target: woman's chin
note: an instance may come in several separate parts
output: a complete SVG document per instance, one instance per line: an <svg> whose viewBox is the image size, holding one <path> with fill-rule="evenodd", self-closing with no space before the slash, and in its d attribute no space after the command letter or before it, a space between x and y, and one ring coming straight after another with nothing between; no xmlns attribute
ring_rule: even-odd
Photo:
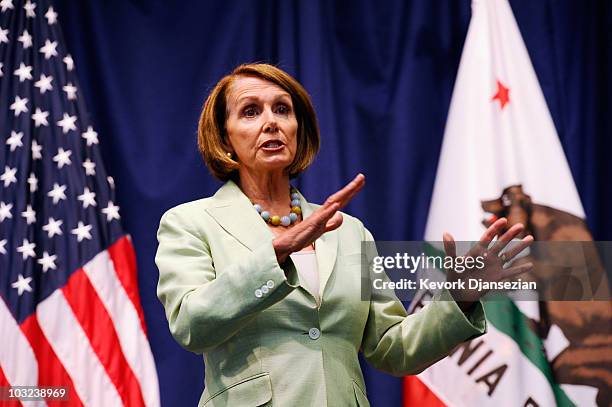
<svg viewBox="0 0 612 407"><path fill-rule="evenodd" d="M277 157L268 157L260 161L257 166L260 169L266 171L276 171L283 170L291 165L293 160L289 157L275 156Z"/></svg>

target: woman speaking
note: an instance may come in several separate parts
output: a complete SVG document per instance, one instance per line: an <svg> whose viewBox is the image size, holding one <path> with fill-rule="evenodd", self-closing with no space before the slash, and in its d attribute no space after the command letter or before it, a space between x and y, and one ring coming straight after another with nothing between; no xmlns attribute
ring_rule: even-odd
<svg viewBox="0 0 612 407"><path fill-rule="evenodd" d="M321 205L310 204L289 182L308 167L318 152L320 140L316 117L310 98L301 85L287 73L266 63L241 65L217 83L204 104L198 127L199 148L211 173L226 183L211 197L180 205L167 211L160 221L156 262L160 272L158 296L164 306L172 335L184 348L205 356L205 388L199 403L204 406L369 406L358 358L359 351L372 366L396 376L416 374L442 358L458 344L486 332L484 313L478 294L464 295L460 304L452 300L460 293L447 291L421 311L409 317L398 298L373 295L363 300L361 286L361 242L374 240L360 221L339 211L363 188L366 179L360 174ZM486 231L480 242L480 251L497 254L523 229L519 224L502 233L507 221L501 218ZM501 267L533 239L529 236L504 256L488 256L484 272L493 281L526 271L530 266ZM454 240L447 233L444 237L446 254L455 256ZM499 234L497 243L489 244Z"/></svg>

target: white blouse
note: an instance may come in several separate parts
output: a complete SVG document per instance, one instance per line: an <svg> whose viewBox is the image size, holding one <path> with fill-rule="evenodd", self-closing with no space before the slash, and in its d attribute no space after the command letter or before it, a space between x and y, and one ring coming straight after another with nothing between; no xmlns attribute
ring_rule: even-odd
<svg viewBox="0 0 612 407"><path fill-rule="evenodd" d="M319 275L316 255L314 251L302 251L289 254L297 270L300 280L302 286L306 288L309 292L313 294L318 302L320 301L319 284Z"/></svg>

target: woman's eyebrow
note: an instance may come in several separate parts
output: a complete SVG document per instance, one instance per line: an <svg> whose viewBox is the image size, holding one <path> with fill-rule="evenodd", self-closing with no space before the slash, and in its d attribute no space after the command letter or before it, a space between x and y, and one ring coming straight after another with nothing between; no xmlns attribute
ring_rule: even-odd
<svg viewBox="0 0 612 407"><path fill-rule="evenodd" d="M249 95L247 96L242 96L237 98L236 103L241 104L245 102L258 100L258 98L257 96Z"/></svg>
<svg viewBox="0 0 612 407"><path fill-rule="evenodd" d="M278 97L274 98L277 100L282 99L286 99L290 101L292 100L291 96L289 94L285 93L282 94L281 93Z"/></svg>
<svg viewBox="0 0 612 407"><path fill-rule="evenodd" d="M237 103L241 103L247 101L256 101L260 99L261 98L256 95L248 95L244 96L239 96L236 100ZM276 101L276 100L283 99L287 99L291 100L291 96L287 93L280 93L276 95L272 98Z"/></svg>

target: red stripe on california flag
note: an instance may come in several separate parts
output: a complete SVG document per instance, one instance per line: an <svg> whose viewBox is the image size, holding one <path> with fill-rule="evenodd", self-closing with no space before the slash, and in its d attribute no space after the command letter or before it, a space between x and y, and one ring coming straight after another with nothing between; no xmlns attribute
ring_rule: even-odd
<svg viewBox="0 0 612 407"><path fill-rule="evenodd" d="M14 407L22 405L19 401L15 400L10 401L4 400L0 400L0 406L3 407ZM11 385L10 384L7 379L1 366L0 367L0 387L8 387Z"/></svg>
<svg viewBox="0 0 612 407"><path fill-rule="evenodd" d="M403 407L412 407L416 406L423 407L444 407L446 406L424 383L415 376L406 376L403 381Z"/></svg>
<svg viewBox="0 0 612 407"><path fill-rule="evenodd" d="M64 386L69 388L68 401L55 402L64 407L69 406L83 406L83 405L76 391L72 380L47 340L39 325L35 314L31 314L21 325L20 328L28 340L33 350L38 362L38 386ZM46 403L52 405L51 401ZM57 318L61 318L60 314Z"/></svg>
<svg viewBox="0 0 612 407"><path fill-rule="evenodd" d="M114 266L115 271L119 280L123 286L127 294L138 314L143 332L147 333L143 310L141 305L137 281L137 267L134 249L128 236L124 236L107 249Z"/></svg>
<svg viewBox="0 0 612 407"><path fill-rule="evenodd" d="M84 271L81 269L73 274L62 291L76 318L86 334L93 349L105 369L108 376L117 390L125 406L145 406L139 383L121 350L121 346L112 320L108 314L107 310Z"/></svg>

